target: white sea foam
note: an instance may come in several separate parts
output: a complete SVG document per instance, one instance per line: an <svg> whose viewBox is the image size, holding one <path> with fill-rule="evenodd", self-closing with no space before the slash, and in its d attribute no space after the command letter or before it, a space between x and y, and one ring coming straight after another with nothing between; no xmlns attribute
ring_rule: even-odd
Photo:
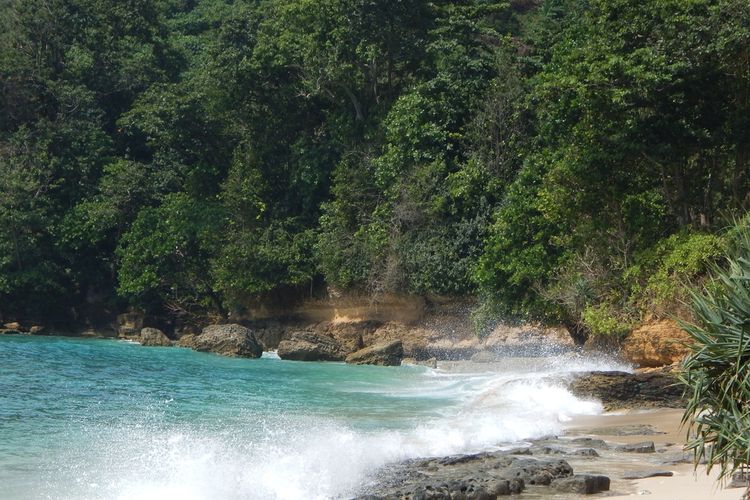
<svg viewBox="0 0 750 500"><path fill-rule="evenodd" d="M570 393L560 381L573 372L594 369L628 369L610 361L571 356L557 358L511 359L488 368L478 367L460 372L424 369L417 379L404 386L381 389L398 398L435 393L450 402L417 423L406 422L399 426L362 429L337 416L275 414L268 412L249 415L242 426L218 427L142 423L112 428L100 426L87 430L84 447L61 459L64 476L77 478L75 487L65 486L69 498L169 499L275 499L343 498L353 494L382 465L413 457L446 455L491 449L559 432L563 423L581 415L592 415L603 411L600 403L579 399ZM61 489L56 477L48 477L49 496L59 498Z"/></svg>

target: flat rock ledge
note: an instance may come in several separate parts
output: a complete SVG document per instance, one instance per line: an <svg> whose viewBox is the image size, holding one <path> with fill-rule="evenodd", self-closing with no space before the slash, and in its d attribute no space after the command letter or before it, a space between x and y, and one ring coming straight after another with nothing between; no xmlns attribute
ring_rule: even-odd
<svg viewBox="0 0 750 500"><path fill-rule="evenodd" d="M614 371L595 371L582 374L570 381L569 388L574 394L580 397L599 399L608 411L620 409L641 408L684 408L683 388L679 383L676 377L670 373L653 372L649 373L630 373Z"/></svg>
<svg viewBox="0 0 750 500"><path fill-rule="evenodd" d="M359 350L346 357L346 363L351 364L356 364L360 365L365 364L385 366L400 366L404 353L403 345L400 339L386 343L382 343Z"/></svg>
<svg viewBox="0 0 750 500"><path fill-rule="evenodd" d="M587 474L574 474L569 463L561 459L539 459L509 451L499 451L439 458L411 460L383 468L374 482L363 489L357 500L383 500L387 499L414 500L490 500L502 496L521 493L530 486L539 487L550 493L565 493L592 494L609 490L610 480L607 476Z"/></svg>

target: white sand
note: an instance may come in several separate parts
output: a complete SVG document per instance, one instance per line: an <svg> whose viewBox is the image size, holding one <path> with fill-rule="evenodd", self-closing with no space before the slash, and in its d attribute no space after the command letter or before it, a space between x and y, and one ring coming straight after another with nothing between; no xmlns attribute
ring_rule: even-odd
<svg viewBox="0 0 750 500"><path fill-rule="evenodd" d="M740 500L745 492L744 488L725 489L717 480L718 469L714 469L710 475L706 475L706 469L702 465L695 471L692 464L656 465L648 460L657 458L658 454L632 454L629 461L614 461L609 464L613 481L612 496L606 497L613 499L640 497L656 500ZM622 443L630 443L646 441L654 441L657 448L664 447L679 450L686 437L686 431L680 427L681 410L664 410L616 412L595 417L579 418L568 427L570 434L583 434L602 438L609 442ZM665 434L645 435L617 436L606 433L608 427L614 428L629 425L650 425L656 430ZM655 469L673 471L673 477L658 477L639 480L627 480L617 479L618 472L620 476L627 470L652 470Z"/></svg>

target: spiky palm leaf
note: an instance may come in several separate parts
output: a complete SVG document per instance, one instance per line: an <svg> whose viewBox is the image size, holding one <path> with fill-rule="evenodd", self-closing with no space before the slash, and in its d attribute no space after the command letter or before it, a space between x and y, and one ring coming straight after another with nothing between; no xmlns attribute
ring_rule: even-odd
<svg viewBox="0 0 750 500"><path fill-rule="evenodd" d="M750 269L750 230L745 229L736 240L736 245L725 267L713 269L713 277L700 292L692 291L693 310L697 319L696 323L681 325L693 338L692 351L684 363L681 379L686 386L688 401L682 424L688 426L688 449L693 450L696 464L705 457L709 472L714 465L720 467L720 478L725 478L741 467L750 464Z"/></svg>

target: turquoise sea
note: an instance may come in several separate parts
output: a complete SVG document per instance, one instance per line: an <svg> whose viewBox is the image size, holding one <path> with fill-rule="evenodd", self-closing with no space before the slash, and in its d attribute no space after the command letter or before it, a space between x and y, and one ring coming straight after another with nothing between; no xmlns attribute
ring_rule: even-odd
<svg viewBox="0 0 750 500"><path fill-rule="evenodd" d="M0 499L274 499L345 498L372 479L381 465L408 458L491 449L559 431L564 422L578 415L600 413L601 405L572 396L559 381L577 370L624 368L608 360L591 360L573 354L511 358L492 365L457 365L435 370L420 366L382 367L284 361L269 352L260 359L234 359L177 348L148 348L124 341L52 337L0 336Z"/></svg>

